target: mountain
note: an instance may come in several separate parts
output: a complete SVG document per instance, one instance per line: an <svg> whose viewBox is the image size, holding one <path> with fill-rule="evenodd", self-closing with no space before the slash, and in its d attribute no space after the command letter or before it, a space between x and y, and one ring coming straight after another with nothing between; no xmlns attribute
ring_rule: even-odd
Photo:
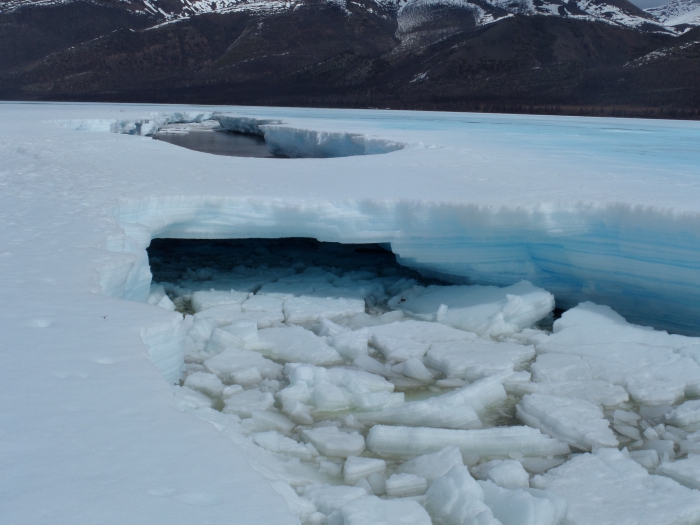
<svg viewBox="0 0 700 525"><path fill-rule="evenodd" d="M685 0L675 0L665 6L644 11L625 0L324 0L270 1L196 0L14 0L0 4L0 99L207 103L397 108L694 117L700 116L700 22L694 14L699 4Z"/></svg>

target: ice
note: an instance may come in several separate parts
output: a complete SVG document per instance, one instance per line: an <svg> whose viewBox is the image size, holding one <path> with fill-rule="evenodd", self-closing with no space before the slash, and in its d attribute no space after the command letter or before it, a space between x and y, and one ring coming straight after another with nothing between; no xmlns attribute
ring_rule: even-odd
<svg viewBox="0 0 700 525"><path fill-rule="evenodd" d="M303 497L313 503L319 511L327 515L335 511L340 509L352 501L361 498L366 498L368 495L364 489L357 487L339 486L335 486L320 484L312 484L305 487L303 491Z"/></svg>
<svg viewBox="0 0 700 525"><path fill-rule="evenodd" d="M414 474L423 478L430 484L436 479L446 474L452 467L463 465L462 455L457 447L447 447L437 452L420 456L402 464L396 469L396 473L405 473Z"/></svg>
<svg viewBox="0 0 700 525"><path fill-rule="evenodd" d="M681 459L674 462L664 462L655 470L655 474L668 477L687 487L700 490L700 455L691 455L686 459Z"/></svg>
<svg viewBox="0 0 700 525"><path fill-rule="evenodd" d="M631 459L632 459L648 470L656 468L659 464L659 456L656 450L650 449L652 450L638 450L629 452Z"/></svg>
<svg viewBox="0 0 700 525"><path fill-rule="evenodd" d="M368 421L388 424L460 429L481 428L482 424L479 415L485 413L488 409L504 402L507 396L499 378L488 378L476 382L460 389L424 400L405 403L381 412L374 412L358 413L356 417L362 421Z"/></svg>
<svg viewBox="0 0 700 525"><path fill-rule="evenodd" d="M700 492L683 487L676 482L662 476L651 475L625 452L605 447L593 453L582 454L543 475L533 478L533 486L552 492L568 502L567 523L574 525L677 525L694 523L700 520Z"/></svg>
<svg viewBox="0 0 700 525"><path fill-rule="evenodd" d="M398 499L390 500L385 500L372 496L355 499L328 517L328 525L432 525L430 517L422 506L415 501Z"/></svg>
<svg viewBox="0 0 700 525"><path fill-rule="evenodd" d="M482 336L499 337L509 336L533 325L549 314L554 307L554 298L552 294L525 281L505 288L489 286L443 286L414 287L393 298L388 304L429 320L435 320L460 329L476 333Z"/></svg>
<svg viewBox="0 0 700 525"><path fill-rule="evenodd" d="M521 463L515 460L492 460L472 469L472 472L477 479L488 480L503 488L514 490L521 488L529 488L529 476L523 467Z"/></svg>
<svg viewBox="0 0 700 525"><path fill-rule="evenodd" d="M215 374L223 381L230 381L234 373L246 372L252 369L256 369L262 377L273 379L280 377L283 369L283 366L264 357L258 352L242 349L230 348L205 361L204 365L206 369Z"/></svg>
<svg viewBox="0 0 700 525"><path fill-rule="evenodd" d="M596 380L569 380L571 381L530 383L529 385L534 392L569 398L582 399L604 408L613 408L629 401L629 396L624 388L618 385L614 385L606 381Z"/></svg>
<svg viewBox="0 0 700 525"><path fill-rule="evenodd" d="M212 406L213 400L205 394L185 386L181 387L173 387L174 406L180 410L195 410L201 408L208 408Z"/></svg>
<svg viewBox="0 0 700 525"><path fill-rule="evenodd" d="M306 430L302 433L303 438L312 444L318 451L327 456L342 457L357 456L365 449L365 440L358 432L342 432L336 427L331 427L323 427Z"/></svg>
<svg viewBox="0 0 700 525"><path fill-rule="evenodd" d="M574 380L601 380L623 386L634 400L645 405L658 405L673 404L687 395L698 395L700 386L700 368L692 358L682 355L683 350L697 345L697 339L674 335L627 323L623 318L608 307L584 303L568 311L554 325L554 333L543 343L537 345L538 357L532 368L533 377L536 381L555 382Z"/></svg>
<svg viewBox="0 0 700 525"><path fill-rule="evenodd" d="M250 436L255 444L269 451L295 457L306 460L311 460L315 454L313 452L311 448L303 445L294 440L287 437L274 430L256 433Z"/></svg>
<svg viewBox="0 0 700 525"><path fill-rule="evenodd" d="M202 372L195 372L188 375L184 382L184 386L200 392L212 398L220 397L223 394L224 386L219 377L213 374Z"/></svg>
<svg viewBox="0 0 700 525"><path fill-rule="evenodd" d="M378 410L403 403L403 393L393 393L394 385L380 376L363 371L340 367L326 368L291 363L286 365L285 372L289 378L290 385L276 394L285 408L292 405L295 401L308 405L319 411L340 411L354 408L362 410Z"/></svg>
<svg viewBox="0 0 700 525"><path fill-rule="evenodd" d="M683 403L666 415L666 420L669 424L681 427L690 431L700 430L700 400L691 400Z"/></svg>
<svg viewBox="0 0 700 525"><path fill-rule="evenodd" d="M221 330L241 339L245 343L257 341L257 323L251 320L244 319L235 321L229 325L223 327Z"/></svg>
<svg viewBox="0 0 700 525"><path fill-rule="evenodd" d="M256 349L274 359L289 362L295 362L308 363L316 365L331 365L342 364L343 360L339 353L327 344L323 338L319 338L310 331L298 326L292 326L283 328L269 328L258 331L258 345Z"/></svg>
<svg viewBox="0 0 700 525"><path fill-rule="evenodd" d="M318 297L310 296L293 297L285 300L283 309L286 323L300 324L318 320L319 316L331 319L353 315L359 313L364 313L365 309L365 302L361 299L332 297L333 291L328 291L329 295L322 295Z"/></svg>
<svg viewBox="0 0 700 525"><path fill-rule="evenodd" d="M433 519L433 523L440 525L464 525L468 524L489 525L499 525L499 521L494 518L491 509L484 504L484 492L477 482L470 475L466 467L462 466L455 466L446 474L437 479L426 492L426 509Z"/></svg>
<svg viewBox="0 0 700 525"><path fill-rule="evenodd" d="M274 405L274 398L272 394L268 392L262 392L258 389L249 389L225 399L225 405L223 409L223 413L232 413L244 418L252 416L253 412L261 410L266 410L270 408Z"/></svg>
<svg viewBox="0 0 700 525"><path fill-rule="evenodd" d="M414 357L406 360L392 367L392 370L407 377L415 379L419 381L428 382L432 382L434 379L433 373L429 371L420 359Z"/></svg>
<svg viewBox="0 0 700 525"><path fill-rule="evenodd" d="M75 522L77 508L83 522L100 522L107 515L126 523L219 523L239 519L252 523L295 524L298 519L264 479L289 479L296 487L332 477L313 465L284 460L253 444L236 416L208 408L206 396L187 393L199 401L182 406L205 420L174 410L170 383L177 383L204 360L205 320L146 305L153 278L146 248L156 238L209 239L304 237L344 243L382 243L413 269L453 282L508 286L524 278L554 294L562 310L586 300L609 305L631 322L698 335L700 280L698 272L698 123L678 121L273 108L237 108L244 115L288 122L292 128L364 134L409 145L389 155L287 161L227 158L187 150L143 137L73 131L54 125L55 120L102 121L97 127L149 119L148 112L211 113L208 109L98 104L6 104L0 108L0 199L4 228L0 229L1 329L4 347L0 397L4 443L10 444L1 461L4 523ZM680 522L686 496L665 498L663 491L647 491L626 508L625 497L638 491L634 481L611 472L612 483L581 481L572 496L595 523ZM636 397L625 407L657 426L678 402L695 398L686 376L666 368L666 361L652 361L650 382L673 395ZM658 341L657 332L647 331L631 343L663 348L698 363L697 343L679 337ZM255 268L255 261L223 289L252 292L277 278ZM591 347L608 344L613 334L600 323L586 321L586 341L601 333ZM369 327L381 321L372 308L340 323L351 328ZM637 363L648 355L630 352L616 370L639 380ZM388 294L399 294L411 278L400 276L381 282ZM652 422L639 400L663 407ZM211 281L196 281L184 295L211 289ZM697 442L688 437L675 445L678 455ZM205 260L189 264L196 273L210 264ZM599 511L590 492L602 495ZM626 388L634 384L596 378ZM519 342L546 346L533 338ZM233 315L221 325L243 318ZM177 308L186 311L186 298Z"/></svg>
<svg viewBox="0 0 700 525"><path fill-rule="evenodd" d="M324 318L319 318L319 325L316 330L317 335L326 336L329 345L336 349L340 355L347 359L353 359L368 352L368 345L369 333L367 329L351 330L336 324L331 320Z"/></svg>
<svg viewBox="0 0 700 525"><path fill-rule="evenodd" d="M195 312L199 312L212 307L231 304L242 304L248 297L248 293L244 292L238 292L234 290L226 291L221 291L212 290L208 291L195 291L192 295L192 306Z"/></svg>
<svg viewBox="0 0 700 525"><path fill-rule="evenodd" d="M511 343L497 343L481 340L482 341L452 342L436 343L432 345L425 359L427 365L442 372L449 378L460 378L472 381L504 371L513 370L523 366L535 357L535 347Z"/></svg>
<svg viewBox="0 0 700 525"><path fill-rule="evenodd" d="M288 433L297 425L285 416L281 414L266 410L255 410L251 412L251 418L247 419L242 422L243 426L254 432L263 432L273 430L283 433Z"/></svg>
<svg viewBox="0 0 700 525"><path fill-rule="evenodd" d="M405 457L417 456L439 451L446 447L453 446L459 448L463 454L475 454L486 457L507 457L513 454L525 456L546 456L565 455L571 453L568 445L542 434L539 430L528 427L506 427L470 430L464 430L376 425L370 429L367 439L367 448L378 455Z"/></svg>
<svg viewBox="0 0 700 525"><path fill-rule="evenodd" d="M539 490L532 490L528 487L509 490L489 481L478 482L484 493L484 502L492 511L495 518L503 525L559 525L564 518L566 511L566 502L550 493Z"/></svg>
<svg viewBox="0 0 700 525"><path fill-rule="evenodd" d="M403 497L416 496L424 494L427 488L427 480L414 474L404 473L396 473L386 480L385 488L387 496L392 497Z"/></svg>
<svg viewBox="0 0 700 525"><path fill-rule="evenodd" d="M585 400L552 396L544 394L531 394L524 396L517 408L517 415L521 421L569 444L577 449L590 451L592 447L618 447L618 442L609 426L609 422L599 407Z"/></svg>
<svg viewBox="0 0 700 525"><path fill-rule="evenodd" d="M308 522L310 517L316 512L316 508L314 504L307 500L298 496L295 490L287 483L281 480L277 480L270 483L274 490L283 496L290 511L304 522Z"/></svg>
<svg viewBox="0 0 700 525"><path fill-rule="evenodd" d="M367 477L375 473L383 473L386 468L386 462L380 459L359 457L355 456L349 456L344 463L343 474L345 483L349 485L353 485L359 480Z"/></svg>

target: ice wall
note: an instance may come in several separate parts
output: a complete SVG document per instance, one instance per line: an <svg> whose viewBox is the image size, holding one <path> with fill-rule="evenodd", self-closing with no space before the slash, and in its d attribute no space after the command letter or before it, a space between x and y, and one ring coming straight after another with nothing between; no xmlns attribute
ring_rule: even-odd
<svg viewBox="0 0 700 525"><path fill-rule="evenodd" d="M700 273L696 270L700 247L700 230L697 217L619 205L537 206L531 208L441 204L421 201L380 201L368 200L306 203L291 200L245 199L210 196L171 196L127 201L113 211L125 231L124 245L133 259L129 271L115 267L102 268L100 278L105 293L145 301L150 280L145 250L152 237L195 238L311 237L324 241L389 243L403 264L457 282L508 285L525 279L554 293L559 307L568 308L587 300L610 306L630 321L687 334L699 334L697 320L700 315Z"/></svg>

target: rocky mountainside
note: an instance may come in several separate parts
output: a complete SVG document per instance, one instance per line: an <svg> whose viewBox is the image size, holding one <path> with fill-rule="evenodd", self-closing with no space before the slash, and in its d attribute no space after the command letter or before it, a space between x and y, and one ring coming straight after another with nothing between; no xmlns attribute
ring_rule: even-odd
<svg viewBox="0 0 700 525"><path fill-rule="evenodd" d="M626 0L304 0L289 1L177 0L14 0L0 3L0 98L34 100L82 100L335 106L698 117L700 104L700 4L689 0L674 0L663 7L642 11Z"/></svg>

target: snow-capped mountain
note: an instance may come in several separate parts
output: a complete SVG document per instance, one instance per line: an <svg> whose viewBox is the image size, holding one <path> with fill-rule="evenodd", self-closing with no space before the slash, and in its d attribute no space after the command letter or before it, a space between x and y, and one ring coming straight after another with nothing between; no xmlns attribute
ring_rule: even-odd
<svg viewBox="0 0 700 525"><path fill-rule="evenodd" d="M484 26L514 14L549 16L595 21L647 31L666 31L679 24L700 25L700 4L692 0L674 0L663 6L643 11L627 0L372 0L362 3L349 0L326 0L349 13L348 4L362 7L368 14L389 17L393 12L398 20L400 30L408 31L431 20L435 12L461 10L473 13L475 26ZM91 3L125 9L134 13L153 16L162 22L173 22L204 14L245 12L266 15L295 10L312 2L305 0L92 0ZM83 0L11 0L0 5L0 13L9 13L25 7L42 7L68 4Z"/></svg>
<svg viewBox="0 0 700 525"><path fill-rule="evenodd" d="M661 6L647 9L646 11L666 26L700 26L700 3L696 0L672 0Z"/></svg>

